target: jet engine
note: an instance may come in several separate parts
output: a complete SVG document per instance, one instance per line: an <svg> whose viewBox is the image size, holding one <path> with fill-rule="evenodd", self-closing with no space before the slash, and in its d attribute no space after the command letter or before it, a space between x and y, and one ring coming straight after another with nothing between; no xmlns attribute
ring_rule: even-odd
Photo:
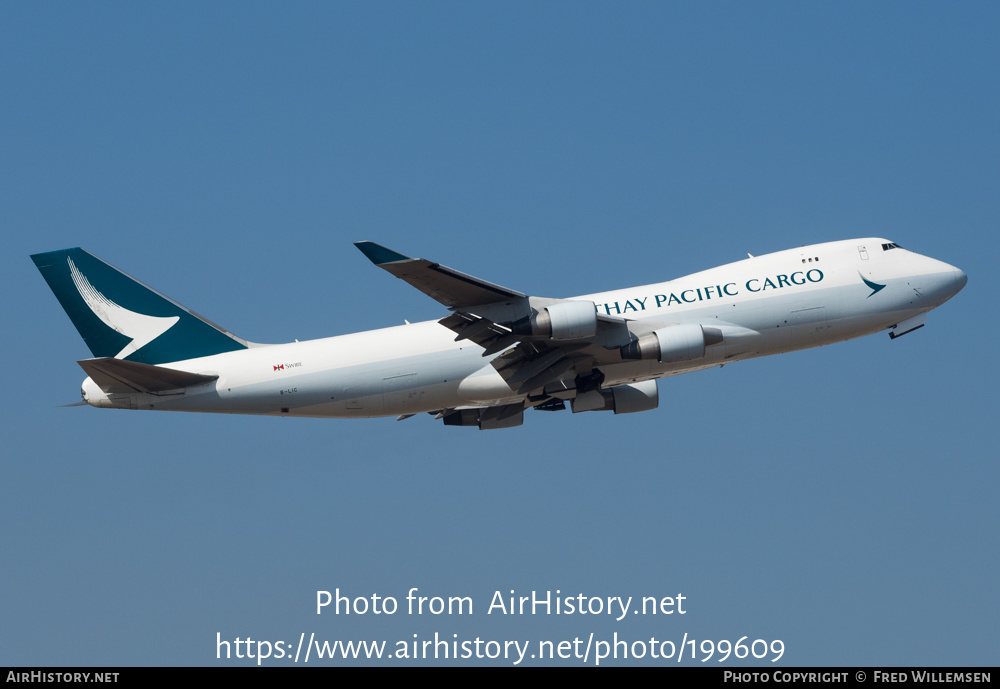
<svg viewBox="0 0 1000 689"><path fill-rule="evenodd" d="M655 409L658 405L658 390L656 380L648 380L637 383L617 386L608 389L588 391L579 395L571 401L572 412L596 411L611 410L616 414L631 413Z"/></svg>
<svg viewBox="0 0 1000 689"><path fill-rule="evenodd" d="M562 301L542 308L529 317L513 323L511 327L515 334L524 335L549 337L554 340L572 340L583 339L594 336L597 331L597 317L595 304L591 301Z"/></svg>
<svg viewBox="0 0 1000 689"><path fill-rule="evenodd" d="M722 330L697 324L680 324L659 329L642 336L621 348L622 359L655 359L664 363L669 363L693 360L705 356L705 347L723 342Z"/></svg>
<svg viewBox="0 0 1000 689"><path fill-rule="evenodd" d="M523 424L524 412L523 404L486 407L479 409L462 409L454 411L443 417L443 425L458 426L476 426L481 430L489 430L515 427Z"/></svg>

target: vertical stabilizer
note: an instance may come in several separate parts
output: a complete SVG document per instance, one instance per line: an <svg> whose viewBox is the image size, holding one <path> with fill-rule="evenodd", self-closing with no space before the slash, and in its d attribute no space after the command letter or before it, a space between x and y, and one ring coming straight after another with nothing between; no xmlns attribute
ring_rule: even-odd
<svg viewBox="0 0 1000 689"><path fill-rule="evenodd" d="M109 357L154 365L211 355L248 348L247 342L235 336L81 248L73 248L32 255L32 259L60 303L95 357Z"/></svg>

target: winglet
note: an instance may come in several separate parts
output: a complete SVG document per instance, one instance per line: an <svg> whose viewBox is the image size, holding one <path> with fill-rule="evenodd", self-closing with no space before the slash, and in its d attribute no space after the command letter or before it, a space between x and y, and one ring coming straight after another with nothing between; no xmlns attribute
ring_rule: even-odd
<svg viewBox="0 0 1000 689"><path fill-rule="evenodd" d="M388 263L411 260L410 257L400 254L376 243L369 241L362 241L360 242L355 242L355 246L368 258L377 266Z"/></svg>

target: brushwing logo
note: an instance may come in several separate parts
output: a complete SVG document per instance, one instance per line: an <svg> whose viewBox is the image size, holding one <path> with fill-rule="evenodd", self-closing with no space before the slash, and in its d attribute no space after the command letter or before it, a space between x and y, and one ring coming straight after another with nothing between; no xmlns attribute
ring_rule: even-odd
<svg viewBox="0 0 1000 689"><path fill-rule="evenodd" d="M859 275L863 281L867 286L873 290L868 296L867 298L869 298L877 293L881 290L886 287L886 285L878 284L868 280L859 272Z"/></svg>
<svg viewBox="0 0 1000 689"><path fill-rule="evenodd" d="M67 257L71 275L74 284L87 305L107 326L127 337L132 339L114 358L120 359L132 354L151 342L175 325L179 320L179 316L167 317L154 317L134 312L123 307L110 300L95 288L91 284L75 265L71 258Z"/></svg>

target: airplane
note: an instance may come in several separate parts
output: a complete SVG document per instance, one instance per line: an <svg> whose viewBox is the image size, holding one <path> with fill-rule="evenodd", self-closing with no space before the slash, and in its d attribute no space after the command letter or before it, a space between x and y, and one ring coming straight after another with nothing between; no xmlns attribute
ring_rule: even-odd
<svg viewBox="0 0 1000 689"><path fill-rule="evenodd" d="M747 359L821 346L888 330L892 340L925 326L927 313L957 294L968 282L964 271L877 237L823 243L749 258L665 282L563 299L530 296L424 259L408 257L368 240L354 244L372 263L436 300L450 312L442 319L308 341L263 345L239 338L79 247L30 256L95 357L78 361L86 374L76 406L327 418L396 417L401 420L426 412L447 425L497 429L521 426L526 410L610 411L617 414L654 410L658 405L657 379Z"/></svg>

